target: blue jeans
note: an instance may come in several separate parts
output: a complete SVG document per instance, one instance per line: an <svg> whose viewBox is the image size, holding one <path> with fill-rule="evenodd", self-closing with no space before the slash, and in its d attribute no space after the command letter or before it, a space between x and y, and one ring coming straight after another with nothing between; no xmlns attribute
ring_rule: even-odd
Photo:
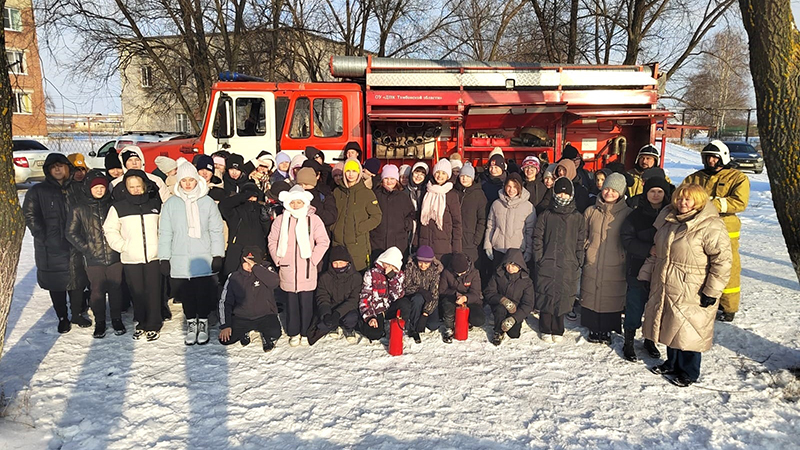
<svg viewBox="0 0 800 450"><path fill-rule="evenodd" d="M642 318L647 300L649 296L649 291L645 289L642 282L628 276L627 282L627 286L625 312L624 325L623 326L625 330L636 330L642 326Z"/></svg>

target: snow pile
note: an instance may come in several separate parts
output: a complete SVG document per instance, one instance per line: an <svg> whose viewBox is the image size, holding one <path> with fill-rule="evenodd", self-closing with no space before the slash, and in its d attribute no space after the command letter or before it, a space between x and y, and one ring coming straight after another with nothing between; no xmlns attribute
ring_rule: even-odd
<svg viewBox="0 0 800 450"><path fill-rule="evenodd" d="M11 314L5 354L0 362L0 383L11 402L0 422L0 448L126 449L131 448L400 448L683 448L716 447L741 448L790 448L800 446L800 407L798 403L800 346L797 324L800 317L800 290L789 260L771 202L767 175L749 175L752 183L751 205L742 217L743 308L732 324L717 324L714 347L703 355L701 382L686 389L677 388L645 370L655 359L629 363L622 359L622 338L615 335L612 347L587 343L584 330L571 321L562 344L546 345L536 337L537 320L530 316L519 340L507 340L497 349L488 342L490 330L473 330L468 341L445 345L437 332L424 334L421 346L407 340L405 356L391 358L381 345L349 345L343 340L323 340L313 347L289 348L285 335L271 354L262 354L258 339L248 347L217 345L215 333L209 346L183 346L180 307L172 307L176 319L167 323L157 342L133 341L129 335L92 339L90 329L77 329L59 336L48 295L36 286L32 239L26 235ZM699 153L669 144L665 168L675 184L699 167ZM132 315L123 316L130 331ZM638 340L637 353L645 356Z"/></svg>

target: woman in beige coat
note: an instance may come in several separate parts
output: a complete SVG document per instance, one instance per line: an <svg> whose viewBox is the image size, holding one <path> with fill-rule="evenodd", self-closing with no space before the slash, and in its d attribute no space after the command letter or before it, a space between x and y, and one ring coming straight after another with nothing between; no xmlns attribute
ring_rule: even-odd
<svg viewBox="0 0 800 450"><path fill-rule="evenodd" d="M611 342L610 332L621 333L621 314L625 307L626 289L626 261L625 252L622 246L620 231L625 220L632 210L627 206L624 197L627 186L625 177L617 172L606 178L595 205L588 208L584 213L587 231L586 250L586 257L581 280L581 325L589 329L588 341L594 343Z"/></svg>
<svg viewBox="0 0 800 450"><path fill-rule="evenodd" d="M712 344L714 323L718 300L729 279L732 260L730 242L725 226L703 188L694 184L684 184L679 187L673 196L672 204L663 209L654 224L657 230L655 237L655 255L648 258L639 273L638 279L650 284L650 296L646 305L643 332L646 338L667 345L667 361L651 369L655 373L667 375L671 382L680 386L688 386L699 379L701 352L708 350Z"/></svg>

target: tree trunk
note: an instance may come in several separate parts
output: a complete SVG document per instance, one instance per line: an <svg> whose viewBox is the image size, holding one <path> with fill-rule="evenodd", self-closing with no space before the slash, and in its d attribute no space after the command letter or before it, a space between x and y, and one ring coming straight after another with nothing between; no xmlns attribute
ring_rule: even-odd
<svg viewBox="0 0 800 450"><path fill-rule="evenodd" d="M579 0L571 0L568 43L567 63L572 64L576 63L578 28L578 20Z"/></svg>
<svg viewBox="0 0 800 450"><path fill-rule="evenodd" d="M0 56L0 357L2 357L9 311L12 300L21 246L24 234L24 219L20 208L14 176L12 153L12 92L8 75L8 64L6 53L2 52ZM5 38L4 33L0 33L0 47L5 48ZM5 6L6 0L0 0L0 8Z"/></svg>
<svg viewBox="0 0 800 450"><path fill-rule="evenodd" d="M800 193L800 172L797 165L800 160L800 34L795 27L789 0L739 0L744 26L749 36L750 64L756 96L759 135L761 140L761 146L768 171L773 202L795 272L800 280Z"/></svg>

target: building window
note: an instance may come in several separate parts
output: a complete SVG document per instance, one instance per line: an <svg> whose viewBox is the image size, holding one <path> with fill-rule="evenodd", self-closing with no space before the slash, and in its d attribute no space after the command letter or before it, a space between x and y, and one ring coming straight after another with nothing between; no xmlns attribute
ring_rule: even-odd
<svg viewBox="0 0 800 450"><path fill-rule="evenodd" d="M25 55L23 51L17 50L6 50L6 56L8 61L9 67L9 73L16 74L21 74L23 75L27 73L27 68L25 62Z"/></svg>
<svg viewBox="0 0 800 450"><path fill-rule="evenodd" d="M12 97L13 105L13 113L20 114L32 114L32 108L30 94L25 92L15 92Z"/></svg>
<svg viewBox="0 0 800 450"><path fill-rule="evenodd" d="M180 86L185 86L187 82L187 72L185 67L183 66L178 66L176 70L177 84Z"/></svg>
<svg viewBox="0 0 800 450"><path fill-rule="evenodd" d="M176 131L183 133L187 133L191 132L191 125L189 121L189 116L184 113L176 113Z"/></svg>
<svg viewBox="0 0 800 450"><path fill-rule="evenodd" d="M16 31L22 31L22 22L21 17L20 10L12 8L6 7L5 6L3 14L3 24L5 30Z"/></svg>
<svg viewBox="0 0 800 450"><path fill-rule="evenodd" d="M334 98L319 98L313 100L314 134L315 137L338 137L343 135L343 103L342 99Z"/></svg>
<svg viewBox="0 0 800 450"><path fill-rule="evenodd" d="M153 83L152 82L152 70L150 66L141 66L141 83L142 87L152 87Z"/></svg>

